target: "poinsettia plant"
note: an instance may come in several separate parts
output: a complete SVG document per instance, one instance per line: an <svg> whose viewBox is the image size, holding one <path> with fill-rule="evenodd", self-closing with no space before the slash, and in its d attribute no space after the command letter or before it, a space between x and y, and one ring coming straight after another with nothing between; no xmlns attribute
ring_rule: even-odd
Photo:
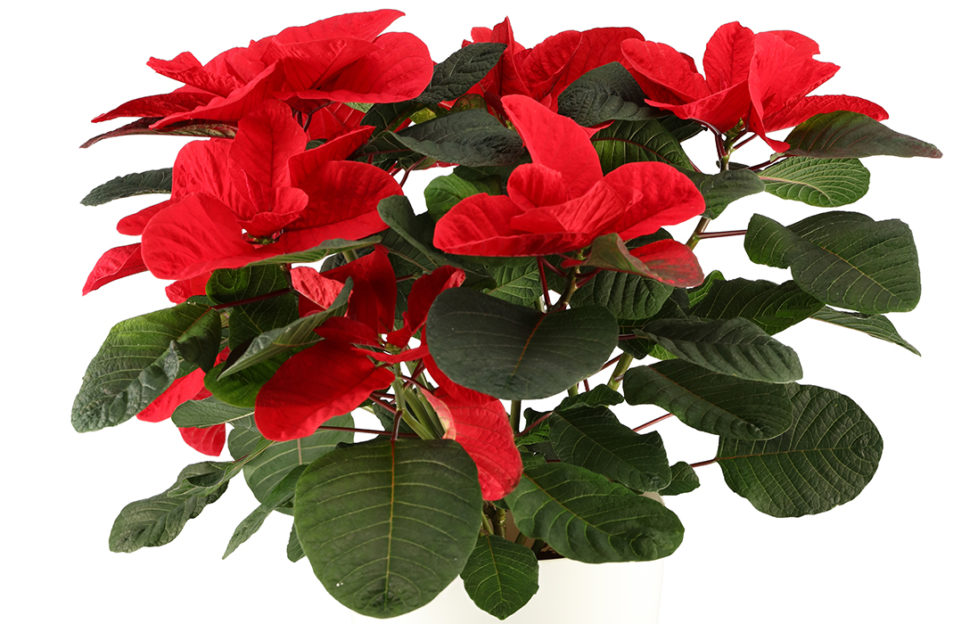
<svg viewBox="0 0 978 624"><path fill-rule="evenodd" d="M188 444L206 455L232 457L189 465L164 492L124 507L111 530L110 549L127 552L168 543L241 473L259 505L230 535L229 554L276 512L295 516L286 554L294 561L306 556L328 592L355 612L391 617L427 604L459 574L476 605L502 619L519 609L536 592L538 559L565 557L587 562L651 560L672 554L683 538L683 525L661 500L696 489L696 469L718 463L729 487L767 515L794 516L824 512L857 496L875 472L883 448L878 430L853 400L834 390L803 384L799 356L772 335L810 319L856 330L914 351L884 314L912 310L921 292L912 232L904 223L837 209L865 195L870 175L859 159L874 155L940 157L936 147L886 128L884 108L855 96L809 94L837 71L811 39L791 31L754 32L738 23L722 25L707 43L701 74L694 59L627 27L561 32L530 48L517 43L508 19L492 28L475 28L459 50L436 64L418 36L385 31L401 13L387 10L337 16L233 48L202 64L189 51L148 65L184 85L169 93L140 97L94 119L137 118L86 143L133 134L191 137L170 167L124 175L91 190L84 205L155 192L166 198L118 221L118 232L138 239L103 253L83 289L84 294L144 270L163 280L173 306L121 322L113 328L85 375L71 418L77 431L96 430L130 420L173 421ZM782 283L732 277L715 269L706 276L693 251L702 240L740 235L750 261L790 271ZM744 230L711 229L730 203L763 192L826 210L790 225L756 213ZM669 416L718 439L716 457L701 463L669 462L661 434L646 429ZM420 206L402 192L412 170L437 169ZM694 164L684 145L696 136L713 138L717 162ZM624 402L649 412L648 422L630 428L614 412ZM694 229L687 241L675 240L666 228L687 223Z"/></svg>

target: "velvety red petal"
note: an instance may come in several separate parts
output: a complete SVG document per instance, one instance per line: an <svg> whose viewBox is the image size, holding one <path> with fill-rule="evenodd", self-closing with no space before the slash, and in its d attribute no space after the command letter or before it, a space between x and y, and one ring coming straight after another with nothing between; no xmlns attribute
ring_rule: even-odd
<svg viewBox="0 0 978 624"><path fill-rule="evenodd" d="M572 199L569 186L562 173L540 163L528 163L517 167L508 178L507 185L507 191L511 199L522 208L529 210L535 207L561 204Z"/></svg>
<svg viewBox="0 0 978 624"><path fill-rule="evenodd" d="M562 174L568 185L568 194L572 196L581 195L603 176L598 155L590 141L591 132L583 128L569 118L557 114L529 97L514 95L503 97L503 106L509 118L523 139L534 163L541 164Z"/></svg>
<svg viewBox="0 0 978 624"><path fill-rule="evenodd" d="M146 407L135 416L140 420L150 422L160 422L170 417L174 409L184 402L195 398L204 388L204 380L205 372L201 369L197 369L182 377L178 378Z"/></svg>
<svg viewBox="0 0 978 624"><path fill-rule="evenodd" d="M290 45L273 45L262 55L266 63L278 61L281 66L283 79L282 94L287 98L293 93L317 89L321 85L325 84L335 75L374 50L374 46L371 42L352 38L335 38Z"/></svg>
<svg viewBox="0 0 978 624"><path fill-rule="evenodd" d="M234 268L265 257L243 239L240 225L227 206L208 195L194 194L173 203L150 220L143 233L143 260L155 276L166 279L188 279L218 268ZM266 251L267 255L274 255L275 251Z"/></svg>
<svg viewBox="0 0 978 624"><path fill-rule="evenodd" d="M91 122L100 122L122 117L140 117L157 118L177 113L189 111L209 103L214 97L211 93L178 90L171 93L147 96L131 100L113 109L94 118Z"/></svg>
<svg viewBox="0 0 978 624"><path fill-rule="evenodd" d="M305 266L293 267L290 272L292 287L308 299L323 309L329 308L343 288L344 283L324 276L313 268Z"/></svg>
<svg viewBox="0 0 978 624"><path fill-rule="evenodd" d="M674 105L647 100L650 105L669 110L682 119L693 119L705 122L713 126L723 133L730 130L741 121L749 118L751 108L750 93L746 81L686 104Z"/></svg>
<svg viewBox="0 0 978 624"><path fill-rule="evenodd" d="M379 338L375 329L362 322L346 317L330 317L315 329L316 333L324 339L344 344L377 347L381 347Z"/></svg>
<svg viewBox="0 0 978 624"><path fill-rule="evenodd" d="M289 168L293 185L300 186L302 180L306 180L318 175L319 169L328 161L344 160L357 149L368 141L374 129L372 126L362 127L337 135L327 142L313 149L304 151L293 156L289 162Z"/></svg>
<svg viewBox="0 0 978 624"><path fill-rule="evenodd" d="M222 75L205 69L191 52L183 52L173 59L168 61L150 57L147 65L160 74L199 89L216 95L227 96L237 87L242 85L233 77L228 75Z"/></svg>
<svg viewBox="0 0 978 624"><path fill-rule="evenodd" d="M732 22L719 27L707 44L703 62L707 86L711 92L721 91L747 80L754 51L754 32L737 22Z"/></svg>
<svg viewBox="0 0 978 624"><path fill-rule="evenodd" d="M148 270L141 256L141 244L136 243L110 249L101 256L90 273L82 290L83 295L98 289L106 284L121 278Z"/></svg>
<svg viewBox="0 0 978 624"><path fill-rule="evenodd" d="M194 193L205 193L227 202L232 198L228 173L228 161L233 142L223 139L196 140L185 145L178 154L173 167L173 181L171 199L178 199Z"/></svg>
<svg viewBox="0 0 978 624"><path fill-rule="evenodd" d="M286 28L278 34L268 38L280 43L300 43L311 41L344 37L373 40L393 22L405 14L401 11L389 9L384 9L368 12L349 13L328 18L303 26Z"/></svg>
<svg viewBox="0 0 978 624"><path fill-rule="evenodd" d="M427 47L420 39L410 33L387 33L375 39L373 51L329 78L314 86L326 98L337 101L385 103L412 99L420 94L430 83L434 65Z"/></svg>
<svg viewBox="0 0 978 624"><path fill-rule="evenodd" d="M686 103L709 95L710 91L704 78L691 67L687 57L666 44L636 40L627 40L622 43L622 52L626 62L626 66L642 87L646 95L653 100L674 104Z"/></svg>
<svg viewBox="0 0 978 624"><path fill-rule="evenodd" d="M644 263L648 272L654 275L656 279L672 286L687 288L698 286L704 281L704 275L698 260L689 247L675 240L660 240L633 250L629 252Z"/></svg>
<svg viewBox="0 0 978 624"><path fill-rule="evenodd" d="M516 230L541 234L566 234L571 239L577 242L574 247L561 251L567 251L588 245L594 237L614 230L615 224L621 217L623 210L641 197L640 190L622 185L615 186L599 181L584 194L557 205L542 206L513 217L510 221L510 226Z"/></svg>
<svg viewBox="0 0 978 624"><path fill-rule="evenodd" d="M705 203L701 194L691 180L674 168L663 163L645 162L641 163L628 163L610 172L604 179L604 183L623 192L627 190L637 190L640 194L632 204L621 214L612 231L617 232L625 240L653 233L665 225L674 225L701 214L705 209Z"/></svg>
<svg viewBox="0 0 978 624"><path fill-rule="evenodd" d="M306 133L295 120L289 107L281 101L269 100L240 120L238 124L238 132L232 141L229 156L231 166L239 167L264 191L263 195L270 195L275 188L289 186L291 182L288 167L289 159L296 154L303 152L308 141Z"/></svg>
<svg viewBox="0 0 978 624"><path fill-rule="evenodd" d="M767 130L766 119L782 114L782 109L792 106L803 97L830 78L840 68L836 65L815 60L806 52L787 44L780 36L760 32L755 38L755 51L748 83L752 100L751 130L761 133Z"/></svg>
<svg viewBox="0 0 978 624"><path fill-rule="evenodd" d="M474 400L473 396L458 397L440 389L433 395L428 391L423 391L445 427L444 439L453 439L463 447L476 464L482 495L485 500L498 500L511 492L519 480L522 472L522 464L505 407L497 398L484 401Z"/></svg>
<svg viewBox="0 0 978 624"><path fill-rule="evenodd" d="M364 163L348 161L322 161L319 167L307 170L304 165L309 163L302 159L300 168L294 171L294 185L307 193L310 198L309 206L301 218L294 224L293 228L311 228L333 224L331 237L355 240L387 228L377 213L377 204L386 197L403 194L402 189L391 176L378 168ZM348 222L349 231L345 230L344 222Z"/></svg>
<svg viewBox="0 0 978 624"><path fill-rule="evenodd" d="M264 199L266 203L257 205L267 207L267 211L255 212L248 218L238 210L234 210L238 217L242 226L250 235L258 237L271 237L301 217L309 202L309 197L305 192L299 189L290 187L280 187L265 195ZM236 208L239 204L232 204L232 209Z"/></svg>
<svg viewBox="0 0 978 624"><path fill-rule="evenodd" d="M766 31L765 34L770 35L776 35L787 43L801 52L809 56L814 56L820 52L818 43L808 37L793 31L783 30L777 31Z"/></svg>
<svg viewBox="0 0 978 624"><path fill-rule="evenodd" d="M204 120L236 122L251 111L257 109L266 100L271 99L275 90L281 81L279 65L272 64L245 85L237 88L226 97L215 97L206 104L189 111L168 115L150 126L156 130L181 121L200 119Z"/></svg>
<svg viewBox="0 0 978 624"><path fill-rule="evenodd" d="M192 278L176 281L172 283L165 288L166 295L170 301L176 304L182 303L192 296L206 295L206 285L212 274L208 272Z"/></svg>
<svg viewBox="0 0 978 624"><path fill-rule="evenodd" d="M307 130L311 139L328 140L358 128L365 114L357 109L340 102L333 102L319 109L312 116Z"/></svg>
<svg viewBox="0 0 978 624"><path fill-rule="evenodd" d="M184 441L190 446L201 453L212 456L219 456L222 452L224 447L226 436L226 425L222 423L211 427L201 428L190 427L186 428L179 428L180 433Z"/></svg>
<svg viewBox="0 0 978 624"><path fill-rule="evenodd" d="M575 31L565 31L549 37L532 48L520 58L520 72L522 77L534 98L539 100L542 96L551 92L580 46L582 38L581 32Z"/></svg>
<svg viewBox="0 0 978 624"><path fill-rule="evenodd" d="M388 369L375 366L369 358L357 352L354 347L331 341L323 341L296 354L284 362L274 376L261 388L256 399L255 422L262 435L271 440L285 441L311 435L324 422L330 418L350 412L366 400L373 391L386 388L394 381L394 374Z"/></svg>
<svg viewBox="0 0 978 624"><path fill-rule="evenodd" d="M323 274L327 278L343 283L349 278L353 278L353 287L348 306L347 317L365 324L373 330L374 335L388 333L392 327L395 316L396 294L396 278L388 256L387 250L382 247L378 247L371 253Z"/></svg>
<svg viewBox="0 0 978 624"><path fill-rule="evenodd" d="M888 113L880 106L870 101L857 97L842 95L827 95L825 96L810 96L803 98L790 107L784 109L778 114L767 117L764 121L765 130L769 132L785 128L793 127L807 120L813 115L838 111L850 111L866 115L878 121L888 119Z"/></svg>

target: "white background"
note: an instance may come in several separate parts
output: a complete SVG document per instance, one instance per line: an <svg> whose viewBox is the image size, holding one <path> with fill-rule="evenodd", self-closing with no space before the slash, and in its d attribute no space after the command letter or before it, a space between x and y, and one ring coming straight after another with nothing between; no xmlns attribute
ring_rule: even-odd
<svg viewBox="0 0 978 624"><path fill-rule="evenodd" d="M183 140L169 137L125 137L80 150L76 146L116 122L93 127L87 120L131 97L169 91L176 85L142 65L150 55L168 59L187 49L204 61L225 48L337 13L384 7L374 2L170 2L15 3L4 9L2 122L3 284L3 505L1 619L10 622L95 621L108 622L344 621L304 561L293 565L284 556L290 520L278 515L225 562L220 559L233 527L256 505L241 481L166 547L123 556L107 551L108 529L121 506L167 488L183 465L200 460L169 424L130 423L98 433L76 434L68 415L83 372L112 323L166 305L161 286L146 275L120 281L82 299L79 290L102 250L129 242L113 231L116 219L152 202L140 197L92 209L77 203L91 187L122 173L169 166ZM662 619L663 624L714 622L976 622L973 607L975 541L973 441L975 434L973 251L976 245L974 182L974 32L948 1L928 2L900 11L892 3L676 2L534 4L522 2L399 2L408 15L394 25L426 40L436 61L455 51L472 26L491 26L509 14L519 41L528 46L564 29L628 25L699 58L715 27L735 19L756 30L793 29L819 41L823 58L843 68L820 92L865 96L889 109L891 128L934 142L945 152L942 161L877 157L865 160L873 175L870 193L852 208L879 218L901 218L913 228L920 254L925 296L914 313L891 316L902 333L924 356L838 328L810 321L779 336L801 354L807 382L834 388L854 398L876 422L885 440L884 457L874 480L856 501L820 516L783 520L763 516L726 488L716 465L699 470L704 487L670 502L686 526L685 545L667 562ZM707 270L721 266L731 275L787 280L785 273L750 266L736 240L705 240L697 249ZM788 224L812 213L806 206L761 196L737 202L714 227L742 228L756 209ZM708 460L716 449L710 436L687 433L677 421L661 426L672 460ZM639 421L657 414L633 411L629 417Z"/></svg>

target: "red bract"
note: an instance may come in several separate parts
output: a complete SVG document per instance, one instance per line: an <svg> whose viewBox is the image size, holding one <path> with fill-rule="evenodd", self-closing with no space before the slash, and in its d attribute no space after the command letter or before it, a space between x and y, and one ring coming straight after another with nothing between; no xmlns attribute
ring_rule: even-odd
<svg viewBox="0 0 978 624"><path fill-rule="evenodd" d="M389 387L395 376L385 364L419 359L427 352L426 348L402 350L411 336L422 328L432 301L444 289L460 285L465 273L452 267L441 267L431 274L418 278L412 288L403 330L392 332L395 314L396 290L395 276L385 249L379 246L374 252L323 274L313 274L305 269L294 269L300 291L319 306L328 307L339 291L337 287L350 278L353 285L346 316L328 319L316 330L323 340L289 358L262 388L256 400L255 423L266 438L277 440L294 439L312 434L320 424L332 417L347 413L358 406L374 392Z"/></svg>
<svg viewBox="0 0 978 624"><path fill-rule="evenodd" d="M722 133L729 131L742 121L750 131L762 137L773 149L782 152L788 149L788 144L768 138L766 133L796 125L815 114L846 110L865 114L877 120L886 119L887 113L874 103L853 96L806 96L840 69L837 65L814 60L813 56L819 52L818 45L809 38L791 31L775 31L756 33L735 22L720 27L707 44L703 61L704 75L698 73L693 59L665 44L635 40L626 41L621 45L626 65L645 91L650 105L671 111L679 117L706 122Z"/></svg>
<svg viewBox="0 0 978 624"><path fill-rule="evenodd" d="M184 280L221 268L235 268L265 258L307 249L329 239L357 239L385 229L375 207L382 198L402 192L396 182L381 170L366 164L341 160L366 138L367 128L340 137L314 150L305 151L308 136L294 121L286 104L267 101L260 109L241 120L239 132L233 140L197 141L182 148L174 168L174 198L130 218L136 221L145 216L145 226L133 228L142 233L142 259L156 277Z"/></svg>
<svg viewBox="0 0 978 624"><path fill-rule="evenodd" d="M565 31L549 37L532 48L525 48L515 41L509 18L491 28L472 28L472 42L486 42L505 43L507 47L497 64L471 91L483 96L490 107L501 115L503 111L501 100L506 95L526 95L557 111L557 98L564 89L585 73L602 65L623 60L620 48L622 41L643 37L638 31L630 28L597 28L584 31Z"/></svg>
<svg viewBox="0 0 978 624"><path fill-rule="evenodd" d="M161 118L152 127L161 128L180 121L197 120L236 122L269 98L285 101L299 111L310 113L331 102L391 102L411 99L422 92L431 79L433 65L426 45L414 35L403 33L380 33L403 13L392 9L336 16L301 27L288 28L276 35L252 42L248 47L227 50L203 65L188 51L168 61L151 58L147 64L157 72L186 84L172 93L134 99L96 118L96 122L121 117Z"/></svg>
<svg viewBox="0 0 978 624"><path fill-rule="evenodd" d="M589 140L591 132L525 96L507 96L502 105L525 142L534 162L516 167L508 182L508 195L492 196L483 193L466 198L453 207L436 225L434 239L435 246L449 253L484 256L536 256L575 251L588 246L598 236L615 233L627 240L655 232L665 225L676 224L703 213L705 201L691 181L675 169L662 163L628 163L604 175L596 152ZM690 252L689 261L696 262Z"/></svg>

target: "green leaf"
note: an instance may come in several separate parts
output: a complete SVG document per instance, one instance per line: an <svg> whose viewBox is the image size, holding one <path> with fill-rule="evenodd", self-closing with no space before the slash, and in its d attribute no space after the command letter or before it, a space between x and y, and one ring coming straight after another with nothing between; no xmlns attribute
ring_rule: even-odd
<svg viewBox="0 0 978 624"><path fill-rule="evenodd" d="M435 66L430 85L415 99L424 106L433 107L444 101L455 100L463 95L483 78L496 64L506 48L504 43L476 42L463 47Z"/></svg>
<svg viewBox="0 0 978 624"><path fill-rule="evenodd" d="M754 323L767 333L772 335L808 318L822 308L821 302L801 290L793 281L777 284L763 280L750 280L738 278L730 281L721 280L714 282L708 291L692 305L692 313L697 317L713 319L727 319L741 317Z"/></svg>
<svg viewBox="0 0 978 624"><path fill-rule="evenodd" d="M500 619L505 619L523 607L537 591L539 566L532 550L496 535L480 535L461 574L466 591L477 607Z"/></svg>
<svg viewBox="0 0 978 624"><path fill-rule="evenodd" d="M645 492L656 491L669 483L671 472L661 437L657 432L639 434L619 422L611 410L605 407L557 410L549 419L553 448L561 460L583 467L607 477L631 489Z"/></svg>
<svg viewBox="0 0 978 624"><path fill-rule="evenodd" d="M721 438L718 451L718 460L726 482L733 491L746 498L760 511L776 517L791 517L823 512L854 499L870 480L877 469L883 446L879 432L863 411L849 398L834 391L814 386L793 386L791 399L795 410L795 421L792 427L779 437L767 441L749 442Z"/></svg>
<svg viewBox="0 0 978 624"><path fill-rule="evenodd" d="M430 309L427 324L428 347L439 368L456 383L504 399L544 398L562 391L600 369L617 344L618 326L612 315L605 309L593 306L582 307L546 314L506 302L486 294L457 287L441 293Z"/></svg>
<svg viewBox="0 0 978 624"><path fill-rule="evenodd" d="M542 463L525 467L524 474L514 491L505 498L517 527L524 535L543 540L565 557L591 563L648 560L664 557L672 553L682 541L683 528L678 518L661 503L634 493L623 486L612 483L602 476L580 467L565 463Z"/></svg>
<svg viewBox="0 0 978 624"><path fill-rule="evenodd" d="M132 552L143 547L161 546L170 542L179 534L188 520L197 517L207 505L217 500L227 488L226 483L214 492L207 494L202 494L193 491L182 495L172 495L171 491L179 487L188 479L213 472L210 462L188 465L182 470L173 486L161 494L126 505L116 519L110 532L109 547L112 552Z"/></svg>
<svg viewBox="0 0 978 624"><path fill-rule="evenodd" d="M235 529L223 555L221 559L225 559L260 529L264 522L274 509L264 505L260 505L242 521Z"/></svg>
<svg viewBox="0 0 978 624"><path fill-rule="evenodd" d="M281 255L251 263L249 266L279 265L293 263L299 264L316 262L329 256L347 251L354 251L375 245L381 241L379 235L355 241L350 241L342 239L333 239L327 240L314 247L304 251Z"/></svg>
<svg viewBox="0 0 978 624"><path fill-rule="evenodd" d="M595 238L592 243L588 255L583 261L584 265L620 272L629 273L656 280L672 286L681 287L693 287L702 284L704 276L701 268L692 253L684 258L661 258L644 261L632 255L619 234L613 233Z"/></svg>
<svg viewBox="0 0 978 624"><path fill-rule="evenodd" d="M241 355L228 362L221 375L232 375L273 358L289 355L300 349L310 346L320 339L314 330L328 318L340 315L345 312L352 286L352 279L348 279L345 285L328 309L299 318L285 326L268 330L254 337Z"/></svg>
<svg viewBox="0 0 978 624"><path fill-rule="evenodd" d="M889 155L905 157L921 156L940 159L942 153L933 145L894 131L865 115L849 111L835 112L815 115L798 126L785 139L791 146L787 153L791 155L830 158L848 157L859 158L875 155Z"/></svg>
<svg viewBox="0 0 978 624"><path fill-rule="evenodd" d="M835 310L829 307L825 307L813 314L811 318L865 333L870 336L899 345L917 355L921 354L915 347L902 338L890 320L882 315L869 315L858 313L852 313Z"/></svg>
<svg viewBox="0 0 978 624"><path fill-rule="evenodd" d="M274 508L284 504L277 496L277 491L296 468L310 464L332 451L340 444L353 442L353 433L344 431L323 430L306 437L294 440L273 443L246 464L242 470L246 482L258 501L267 506ZM238 427L232 430L228 440L228 446L231 456L240 461L268 442L257 431ZM354 427L352 415L342 415L330 419L329 424L333 426Z"/></svg>
<svg viewBox="0 0 978 624"><path fill-rule="evenodd" d="M482 500L475 465L459 444L449 440L381 440L336 449L310 466L299 480L295 504L295 521L299 539L319 580L334 598L352 610L375 617L391 617L411 611L429 602L461 572L474 546L481 523Z"/></svg>
<svg viewBox="0 0 978 624"><path fill-rule="evenodd" d="M415 215L410 203L407 197L395 195L384 199L379 202L377 207L380 217L392 230L413 247L430 264L434 266L442 266L449 263L446 256L434 248L433 243L434 223L428 214Z"/></svg>
<svg viewBox="0 0 978 624"><path fill-rule="evenodd" d="M294 563L305 557L305 554L299 541L296 529L294 523L291 529L286 551L287 556L290 561Z"/></svg>
<svg viewBox="0 0 978 624"><path fill-rule="evenodd" d="M424 191L427 209L431 219L436 221L443 216L453 207L463 199L481 193L498 194L501 190L486 182L469 180L453 174L436 177L428 184Z"/></svg>
<svg viewBox="0 0 978 624"><path fill-rule="evenodd" d="M230 304L262 297L268 297L257 301L235 305L230 308L228 345L232 350L248 342L265 331L280 327L298 319L298 296L291 291L287 273L278 266L267 265L263 266L247 266L236 269L217 269L207 282L206 291L211 300L219 304Z"/></svg>
<svg viewBox="0 0 978 624"><path fill-rule="evenodd" d="M792 410L787 385L744 380L711 372L692 364L678 360L671 360L628 370L625 374L623 388L626 399L631 405L652 403L666 409L690 427L703 431L731 438L752 440L772 438L786 431L792 424Z"/></svg>
<svg viewBox="0 0 978 624"><path fill-rule="evenodd" d="M669 496L678 495L690 492L699 487L700 481L693 468L687 462L678 462L671 467L672 477L669 485L657 493L661 496Z"/></svg>
<svg viewBox="0 0 978 624"><path fill-rule="evenodd" d="M596 276L580 287L574 295L575 305L597 305L607 308L618 320L631 320L648 319L657 313L674 288L656 280L633 274L613 271L600 271Z"/></svg>
<svg viewBox="0 0 978 624"><path fill-rule="evenodd" d="M538 264L535 259L518 258L504 259L487 258L484 265L493 281L492 285L483 289L485 293L508 302L528 307L538 301L542 293Z"/></svg>
<svg viewBox="0 0 978 624"><path fill-rule="evenodd" d="M677 139L655 119L640 121L617 121L594 135L592 141L598 153L603 171L607 173L624 164L631 162L663 162L684 169L690 170L694 168Z"/></svg>
<svg viewBox="0 0 978 624"><path fill-rule="evenodd" d="M781 383L802 378L802 369L797 353L768 335L748 320L741 318L722 320L689 319L653 320L635 333L654 340L671 354L714 372L750 380Z"/></svg>
<svg viewBox="0 0 978 624"><path fill-rule="evenodd" d="M253 414L253 410L226 404L213 397L208 397L203 399L186 401L178 406L174 411L171 417L173 424L179 427L191 427L204 428L248 417Z"/></svg>
<svg viewBox="0 0 978 624"><path fill-rule="evenodd" d="M177 378L187 374L205 362L210 366L216 357L220 339L220 315L209 308L187 303L123 321L113 327L99 351L88 366L72 409L72 424L78 432L91 431L122 423L142 410Z"/></svg>
<svg viewBox="0 0 978 624"><path fill-rule="evenodd" d="M119 176L102 184L90 191L81 201L82 205L89 206L100 205L117 199L146 194L165 193L170 193L172 184L172 168L164 168Z"/></svg>
<svg viewBox="0 0 978 624"><path fill-rule="evenodd" d="M654 112L645 102L645 93L628 71L620 63L614 62L596 68L585 73L563 90L558 97L558 113L573 119L582 126L594 126L610 120L642 120L651 118Z"/></svg>
<svg viewBox="0 0 978 624"><path fill-rule="evenodd" d="M869 188L870 172L856 159L831 159L792 157L764 169L760 175L766 191L783 199L795 200L818 207L836 207L855 202L866 194Z"/></svg>
<svg viewBox="0 0 978 624"><path fill-rule="evenodd" d="M752 171L748 169L733 169L711 175L689 170L681 171L694 182L704 198L706 206L703 216L712 219L717 218L732 202L747 196L765 191L765 183Z"/></svg>
<svg viewBox="0 0 978 624"><path fill-rule="evenodd" d="M407 128L394 135L395 139L406 148L442 162L454 163L473 167L515 164L524 153L523 142L516 132L507 128L485 110L473 109L453 113Z"/></svg>
<svg viewBox="0 0 978 624"><path fill-rule="evenodd" d="M916 249L910 227L898 220L877 221L858 213L835 211L812 216L786 228L766 217L755 215L749 224L744 246L752 261L773 266L790 266L793 278L799 287L823 303L871 314L912 310L920 299L920 278Z"/></svg>
<svg viewBox="0 0 978 624"><path fill-rule="evenodd" d="M592 407L616 405L621 403L625 400L622 395L605 384L599 384L590 390L566 397L561 402L557 408L557 411L565 412L573 408L580 407Z"/></svg>
<svg viewBox="0 0 978 624"><path fill-rule="evenodd" d="M278 369L291 354L287 352L283 352L252 365L245 369L228 375L222 375L227 362L217 365L205 375L205 388L221 401L233 406L254 409L257 394L262 386L276 373Z"/></svg>

